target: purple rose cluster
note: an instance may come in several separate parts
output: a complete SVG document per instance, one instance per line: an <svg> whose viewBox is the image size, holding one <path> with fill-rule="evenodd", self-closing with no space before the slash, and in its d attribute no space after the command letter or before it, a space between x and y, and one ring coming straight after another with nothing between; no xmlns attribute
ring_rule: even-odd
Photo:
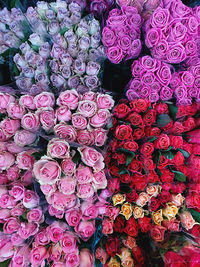
<svg viewBox="0 0 200 267"><path fill-rule="evenodd" d="M108 19L106 21L106 25L103 29L102 34L102 41L106 49L106 55L110 61L116 64L120 63L123 59L127 59L134 58L138 57L141 51L142 45L140 38L140 28L142 25L142 19L138 12L136 8L129 6L122 6L121 9L112 9L109 13Z"/></svg>
<svg viewBox="0 0 200 267"><path fill-rule="evenodd" d="M150 48L152 56L157 59L164 61L168 63L177 64L196 56L198 48L199 35L200 15L200 8L198 7L193 9L188 7L183 4L181 0L174 1L172 0L163 0L161 5L155 10L151 16L146 22L144 27L145 37L145 42L148 48Z"/></svg>

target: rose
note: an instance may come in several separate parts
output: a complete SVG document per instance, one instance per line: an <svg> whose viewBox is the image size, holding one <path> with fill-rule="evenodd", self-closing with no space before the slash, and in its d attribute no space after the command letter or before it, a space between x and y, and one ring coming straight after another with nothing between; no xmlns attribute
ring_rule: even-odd
<svg viewBox="0 0 200 267"><path fill-rule="evenodd" d="M21 147L34 143L34 142L36 138L36 134L25 130L19 130L21 131L17 131L14 137L14 142L19 146L23 146Z"/></svg>
<svg viewBox="0 0 200 267"><path fill-rule="evenodd" d="M77 209L72 208L74 209L70 210L67 210L65 214L65 218L67 222L69 225L74 227L78 225L80 222L82 216L81 215L80 211Z"/></svg>
<svg viewBox="0 0 200 267"><path fill-rule="evenodd" d="M154 110L151 110L147 111L143 117L143 121L146 126L149 126L153 124L154 122L155 124L156 118L156 111Z"/></svg>
<svg viewBox="0 0 200 267"><path fill-rule="evenodd" d="M96 190L101 189L107 188L106 187L107 185L107 181L104 171L99 171L101 172L94 173L93 178L93 186Z"/></svg>
<svg viewBox="0 0 200 267"><path fill-rule="evenodd" d="M2 220L7 221L5 220L11 217L11 214L10 210L5 208L6 209L1 209L0 212L0 220Z"/></svg>
<svg viewBox="0 0 200 267"><path fill-rule="evenodd" d="M48 143L47 150L47 155L52 158L69 158L70 154L70 148L69 144L65 140L61 140L58 138L54 138Z"/></svg>
<svg viewBox="0 0 200 267"><path fill-rule="evenodd" d="M66 195L70 195L74 193L75 191L76 184L76 180L72 179L74 178L67 177L65 178L65 177L63 178L59 181L58 188L60 191L61 192Z"/></svg>
<svg viewBox="0 0 200 267"><path fill-rule="evenodd" d="M6 173L8 180L13 181L17 180L19 177L20 169L19 171L19 166L15 165L13 165L8 169L7 169ZM3 182L3 179L2 180Z"/></svg>
<svg viewBox="0 0 200 267"><path fill-rule="evenodd" d="M106 109L99 109L95 115L92 118L91 117L89 121L90 125L94 127L94 128L98 128L103 127L105 126L107 121L110 116L110 112Z"/></svg>
<svg viewBox="0 0 200 267"><path fill-rule="evenodd" d="M87 63L86 70L87 75L98 75L98 74L100 70L100 64L96 62L90 61Z"/></svg>
<svg viewBox="0 0 200 267"><path fill-rule="evenodd" d="M68 125L63 123L59 123L61 124L57 124L54 128L54 131L57 136L59 136L59 138L66 139L66 141L70 142L74 142L76 140L77 134L74 128L70 125Z"/></svg>
<svg viewBox="0 0 200 267"><path fill-rule="evenodd" d="M157 45L158 43L161 39L163 35L161 29L159 28L153 28L149 29L146 31L145 42L148 47L151 48Z"/></svg>
<svg viewBox="0 0 200 267"><path fill-rule="evenodd" d="M68 106L68 108L73 110L77 108L79 99L79 97L78 93L74 90L67 90L61 93L60 94L58 98L57 103L60 106Z"/></svg>
<svg viewBox="0 0 200 267"><path fill-rule="evenodd" d="M25 170L32 169L33 165L35 161L34 157L30 155L35 151L26 151L19 153L17 156L16 161L18 165L19 168Z"/></svg>
<svg viewBox="0 0 200 267"><path fill-rule="evenodd" d="M106 246L106 252L112 257L114 257L118 252L120 248L120 242L118 238L116 237L110 237L107 239Z"/></svg>
<svg viewBox="0 0 200 267"><path fill-rule="evenodd" d="M72 116L72 123L73 127L77 129L82 130L86 129L87 125L88 125L88 121L87 120L84 116L79 113L74 113Z"/></svg>
<svg viewBox="0 0 200 267"><path fill-rule="evenodd" d="M39 226L38 225L37 223L32 223L34 222L29 223L25 222L21 222L20 229L19 227L18 233L21 238L26 239L30 237L30 236L34 236L38 231Z"/></svg>
<svg viewBox="0 0 200 267"><path fill-rule="evenodd" d="M150 198L148 194L144 192L142 192L141 194L140 192L138 199L136 200L136 204L139 206L143 207L148 202Z"/></svg>
<svg viewBox="0 0 200 267"><path fill-rule="evenodd" d="M108 254L105 252L107 251L105 251L100 247L99 246L96 250L95 255L96 259L99 259L101 263L105 264L108 258Z"/></svg>
<svg viewBox="0 0 200 267"><path fill-rule="evenodd" d="M114 222L114 230L119 233L123 233L125 226L125 220L123 216L119 215L119 217L118 215Z"/></svg>
<svg viewBox="0 0 200 267"><path fill-rule="evenodd" d="M43 215L43 213L41 209L39 208L35 208L31 210L27 213L27 218L28 222L36 222L40 223L44 220Z"/></svg>
<svg viewBox="0 0 200 267"><path fill-rule="evenodd" d="M94 190L91 184L89 183L87 184L78 184L77 187L77 195L79 198L83 198L83 199L92 197L94 194Z"/></svg>
<svg viewBox="0 0 200 267"><path fill-rule="evenodd" d="M35 131L39 130L38 129L40 124L39 123L39 118L36 114L32 113L27 113L22 117L21 122L22 127L26 130Z"/></svg>
<svg viewBox="0 0 200 267"><path fill-rule="evenodd" d="M184 228L188 231L190 229L192 229L195 223L195 221L192 216L190 212L189 211L185 211L181 213L180 216L181 223Z"/></svg>
<svg viewBox="0 0 200 267"><path fill-rule="evenodd" d="M10 191L9 192L10 195L15 198L16 201L18 201L24 198L25 189L23 185L19 184L16 183L15 185L14 183Z"/></svg>
<svg viewBox="0 0 200 267"><path fill-rule="evenodd" d="M130 203L127 202L125 203L121 206L121 209L120 214L124 215L124 216L126 219L127 221L132 215L132 207Z"/></svg>
<svg viewBox="0 0 200 267"><path fill-rule="evenodd" d="M101 170L103 169L105 165L103 161L103 157L99 152L92 148L88 147L81 147L77 149L80 152L82 161L88 166L91 167L93 167L95 171Z"/></svg>
<svg viewBox="0 0 200 267"><path fill-rule="evenodd" d="M91 169L92 168L86 167L82 166L84 165L79 165L77 169L76 170L76 177L79 184L83 184L90 183L92 181L93 175Z"/></svg>
<svg viewBox="0 0 200 267"><path fill-rule="evenodd" d="M14 102L10 102L7 107L7 112L10 117L14 119L21 119L25 113L25 108L23 107L19 104Z"/></svg>
<svg viewBox="0 0 200 267"><path fill-rule="evenodd" d="M58 262L58 261L61 257L62 249L59 243L55 244L50 246L50 255L49 260L54 262Z"/></svg>
<svg viewBox="0 0 200 267"><path fill-rule="evenodd" d="M82 218L85 220L95 219L98 215L99 211L98 207L89 200L87 201L85 201L81 203L80 211L82 214Z"/></svg>
<svg viewBox="0 0 200 267"><path fill-rule="evenodd" d="M81 266L79 265L80 261L79 256L79 252L77 248L76 250L71 252L68 254L67 253L66 260L66 266L72 267L75 266Z"/></svg>
<svg viewBox="0 0 200 267"><path fill-rule="evenodd" d="M36 178L40 184L55 184L57 181L61 176L61 169L58 163L55 161L47 157L42 157L40 160L35 163L33 168L33 172Z"/></svg>
<svg viewBox="0 0 200 267"><path fill-rule="evenodd" d="M112 234L113 232L113 220L112 220L109 218L105 218L102 223L102 233L105 235Z"/></svg>
<svg viewBox="0 0 200 267"><path fill-rule="evenodd" d="M138 234L138 226L134 218L132 217L129 219L128 220L126 226L124 230L124 232L133 237L136 237Z"/></svg>
<svg viewBox="0 0 200 267"><path fill-rule="evenodd" d="M20 223L16 218L12 217L11 217L7 219L3 226L3 232L6 234L11 234L18 231L19 227L20 227Z"/></svg>
<svg viewBox="0 0 200 267"><path fill-rule="evenodd" d="M118 117L120 120L120 118L124 118L129 114L130 110L130 109L126 104L122 103L120 104L119 104L115 107L114 111L114 115Z"/></svg>
<svg viewBox="0 0 200 267"><path fill-rule="evenodd" d="M165 134L161 134L155 142L154 141L155 148L160 149L168 150L167 149L169 148L170 144L170 138Z"/></svg>
<svg viewBox="0 0 200 267"><path fill-rule="evenodd" d="M143 218L139 218L138 223L139 226L141 230L141 232L145 233L149 232L152 226L151 225L151 218L149 218L145 216Z"/></svg>
<svg viewBox="0 0 200 267"><path fill-rule="evenodd" d="M2 120L0 124L1 128L2 129L4 134L9 137L13 136L16 132L16 131L20 129L20 121L18 120L14 120L7 118L3 120L3 122Z"/></svg>
<svg viewBox="0 0 200 267"><path fill-rule="evenodd" d="M106 54L107 54L108 58L112 63L117 64L124 58L123 51L119 46L111 46L113 47L109 47Z"/></svg>
<svg viewBox="0 0 200 267"><path fill-rule="evenodd" d="M82 83L79 76L71 76L68 80L68 86L72 89L76 89L77 91L78 86ZM73 91L71 96L70 93L65 93L66 97L64 98L67 98L67 102L70 106L68 107L71 109L70 107L71 105L69 99L70 101L70 97L72 101L72 105L73 109L75 109L77 105L76 101L76 99L78 103L78 95L76 95ZM76 92L77 94L79 93L77 92ZM65 103L65 100L64 101Z"/></svg>
<svg viewBox="0 0 200 267"><path fill-rule="evenodd" d="M166 229L165 227L157 225L153 225L153 226L150 231L150 234L154 241L158 242L162 242L164 240L164 236Z"/></svg>
<svg viewBox="0 0 200 267"><path fill-rule="evenodd" d="M15 98L11 95L6 93L0 93L0 108L1 112L5 111L10 103L13 102L15 102Z"/></svg>
<svg viewBox="0 0 200 267"><path fill-rule="evenodd" d="M14 198L5 193L6 194L2 194L0 197L0 207L3 208L14 208L15 205Z"/></svg>
<svg viewBox="0 0 200 267"><path fill-rule="evenodd" d="M130 123L131 122L132 125L137 126L143 128L144 125L143 120L141 116L141 115L136 112L132 112L128 117L127 119Z"/></svg>
<svg viewBox="0 0 200 267"><path fill-rule="evenodd" d="M45 247L43 246L39 246L37 247L32 249L30 253L30 261L33 266L40 266L44 260L48 257L48 253Z"/></svg>
<svg viewBox="0 0 200 267"><path fill-rule="evenodd" d="M132 133L132 129L130 125L127 125L123 124L119 126L118 125L115 131L115 135L117 139L122 140L126 140L130 138Z"/></svg>
<svg viewBox="0 0 200 267"><path fill-rule="evenodd" d="M43 193L44 194L48 196L50 196L55 192L57 188L55 184L52 185L46 184L42 185L41 184L40 188Z"/></svg>
<svg viewBox="0 0 200 267"><path fill-rule="evenodd" d="M30 190L26 190L24 196L23 200L23 204L25 207L30 209L31 208L35 208L39 203L39 199L38 195L34 192Z"/></svg>
<svg viewBox="0 0 200 267"><path fill-rule="evenodd" d="M162 222L162 226L166 227L170 232L177 232L179 231L179 227L180 221L175 218L170 219L172 220L165 220Z"/></svg>
<svg viewBox="0 0 200 267"><path fill-rule="evenodd" d="M179 63L185 60L186 59L186 55L184 46L180 43L178 43L170 47L169 52L167 54L167 60L169 63L173 63L174 64Z"/></svg>
<svg viewBox="0 0 200 267"><path fill-rule="evenodd" d="M139 100L134 100L130 102L130 105L133 110L134 111L139 113L144 112L147 110L150 105L150 101L146 99L137 99Z"/></svg>
<svg viewBox="0 0 200 267"><path fill-rule="evenodd" d="M131 151L135 152L138 148L138 144L134 141L127 141L123 144L123 148L128 150Z"/></svg>
<svg viewBox="0 0 200 267"><path fill-rule="evenodd" d="M98 87L99 85L99 78L95 75L91 76L85 76L84 78L84 82L85 86L89 88L91 90L92 90Z"/></svg>
<svg viewBox="0 0 200 267"><path fill-rule="evenodd" d="M34 102L36 106L36 108L52 107L53 107L55 103L55 99L53 93L45 92L40 93L39 95L35 96L34 101Z"/></svg>
<svg viewBox="0 0 200 267"><path fill-rule="evenodd" d="M71 120L71 116L72 116L71 112L67 106L63 106L59 107L56 111L56 117L58 121L65 122L69 122L67 121Z"/></svg>
<svg viewBox="0 0 200 267"><path fill-rule="evenodd" d="M80 236L83 241L87 241L95 232L95 221L93 220L91 221L81 221L78 226L75 227L75 230L78 235L80 235Z"/></svg>
<svg viewBox="0 0 200 267"><path fill-rule="evenodd" d="M171 266L171 267L180 266L186 267L187 265L187 264L182 256L177 253L176 253L172 251L167 251L164 256L164 262L166 267Z"/></svg>
<svg viewBox="0 0 200 267"><path fill-rule="evenodd" d="M50 108L46 107L47 108L42 108L36 111L36 115L38 115L40 119L40 124L41 122L42 128L46 131L50 131L54 125L55 123L55 113L53 109L54 108Z"/></svg>
<svg viewBox="0 0 200 267"><path fill-rule="evenodd" d="M85 248L81 250L80 253L79 258L80 256L80 267L90 267L94 266L94 257L91 253L89 249Z"/></svg>
<svg viewBox="0 0 200 267"><path fill-rule="evenodd" d="M96 114L97 108L97 107L94 101L87 100L83 100L78 103L78 106L77 111L83 116L87 118L90 117L94 116L95 112Z"/></svg>
<svg viewBox="0 0 200 267"><path fill-rule="evenodd" d="M159 28L164 28L167 24L168 26L169 16L170 16L169 11L168 9L163 9L165 8L158 7L154 12L151 18L151 23L152 27Z"/></svg>
<svg viewBox="0 0 200 267"><path fill-rule="evenodd" d="M12 166L14 164L15 160L15 159L14 155L8 152L4 151L5 152L1 152L0 155L0 168L1 170L5 170Z"/></svg>
<svg viewBox="0 0 200 267"><path fill-rule="evenodd" d="M67 175L65 176L71 176L75 173L76 165L72 160L71 158L66 158L68 159L64 159L61 164L62 171Z"/></svg>
<svg viewBox="0 0 200 267"><path fill-rule="evenodd" d="M46 236L48 236L48 237L52 242L56 243L61 240L62 240L64 231L65 229L64 230L64 225L63 225L60 223L56 221L55 222L51 224L51 225L46 228Z"/></svg>

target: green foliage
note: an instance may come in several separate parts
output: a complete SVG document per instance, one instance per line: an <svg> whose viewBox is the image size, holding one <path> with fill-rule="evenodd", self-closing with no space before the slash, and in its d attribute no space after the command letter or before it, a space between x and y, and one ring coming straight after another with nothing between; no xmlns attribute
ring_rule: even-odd
<svg viewBox="0 0 200 267"><path fill-rule="evenodd" d="M193 209L189 209L190 212L192 216L196 222L200 223L200 213Z"/></svg>

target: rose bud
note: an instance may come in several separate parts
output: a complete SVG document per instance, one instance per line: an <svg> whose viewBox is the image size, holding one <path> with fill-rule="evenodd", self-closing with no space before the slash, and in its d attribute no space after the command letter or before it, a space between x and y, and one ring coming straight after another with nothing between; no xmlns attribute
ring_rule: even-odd
<svg viewBox="0 0 200 267"><path fill-rule="evenodd" d="M43 45L44 42L43 41L40 36L36 33L34 33L30 35L29 40L30 41L32 45L39 46Z"/></svg>
<svg viewBox="0 0 200 267"><path fill-rule="evenodd" d="M46 42L40 46L39 49L39 53L42 57L46 59L47 58L50 56L50 44L47 42Z"/></svg>
<svg viewBox="0 0 200 267"><path fill-rule="evenodd" d="M66 85L66 81L65 80L62 76L58 74L56 75L57 74L52 74L50 78L51 82L52 82L53 86L58 87L58 88Z"/></svg>
<svg viewBox="0 0 200 267"><path fill-rule="evenodd" d="M36 134L30 132L25 130L19 130L21 131L17 131L14 137L14 142L19 146L24 146L29 145L33 143L34 143L34 142L36 138Z"/></svg>
<svg viewBox="0 0 200 267"><path fill-rule="evenodd" d="M14 155L8 152L1 152L0 155L0 167L1 171L4 170L8 169L10 167L14 164L15 160L15 159Z"/></svg>
<svg viewBox="0 0 200 267"><path fill-rule="evenodd" d="M90 37L86 35L84 36L83 36L79 39L79 43L80 49L85 50L89 49L90 45L90 41L91 43L90 38Z"/></svg>

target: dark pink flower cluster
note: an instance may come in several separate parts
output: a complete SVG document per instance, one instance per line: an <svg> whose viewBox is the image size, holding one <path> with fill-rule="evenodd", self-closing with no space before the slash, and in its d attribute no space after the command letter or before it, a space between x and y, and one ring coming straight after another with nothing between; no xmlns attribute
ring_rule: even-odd
<svg viewBox="0 0 200 267"><path fill-rule="evenodd" d="M117 64L126 58L135 58L139 55L141 51L142 45L140 38L140 28L142 24L142 19L138 12L136 8L129 6L122 6L122 9L114 9L109 12L109 15L102 33L102 41L106 49L106 53L109 60L114 63Z"/></svg>

